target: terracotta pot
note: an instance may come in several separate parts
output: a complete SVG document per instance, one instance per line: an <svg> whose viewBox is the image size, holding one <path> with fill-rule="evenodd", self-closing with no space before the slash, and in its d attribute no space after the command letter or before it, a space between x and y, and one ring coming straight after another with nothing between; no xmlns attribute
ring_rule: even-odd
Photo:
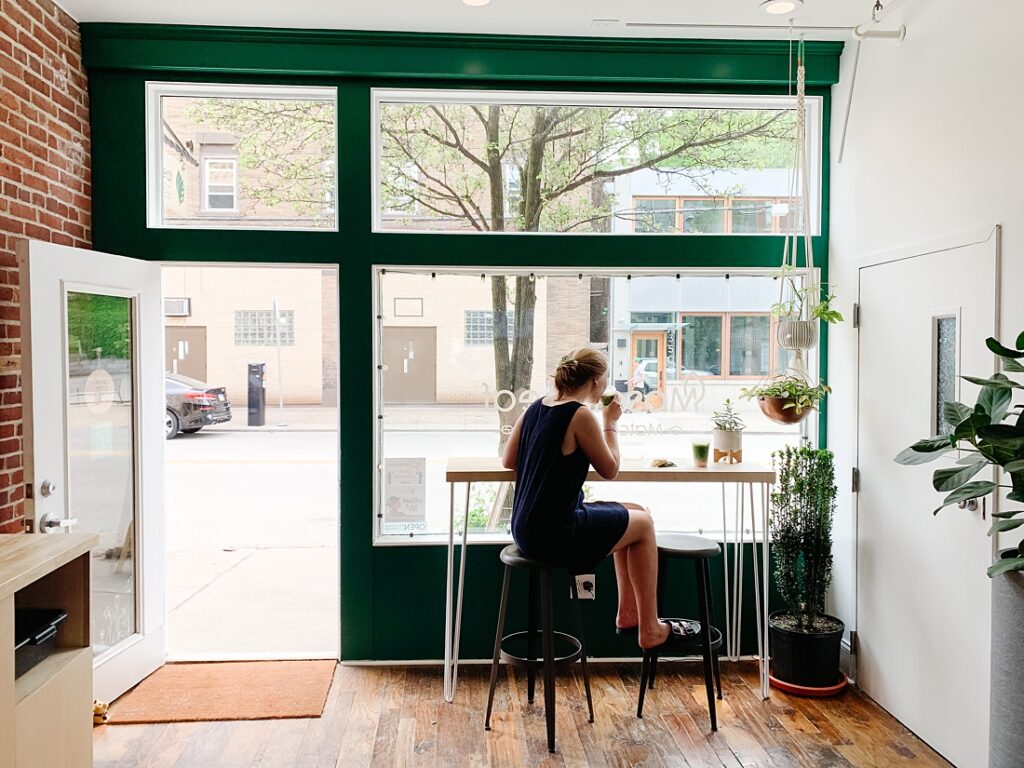
<svg viewBox="0 0 1024 768"><path fill-rule="evenodd" d="M785 408L787 404L795 403L794 398L774 397L761 397L757 398L761 410L770 420L782 424L794 424L803 420L810 412L811 408L804 408L798 413L795 407Z"/></svg>

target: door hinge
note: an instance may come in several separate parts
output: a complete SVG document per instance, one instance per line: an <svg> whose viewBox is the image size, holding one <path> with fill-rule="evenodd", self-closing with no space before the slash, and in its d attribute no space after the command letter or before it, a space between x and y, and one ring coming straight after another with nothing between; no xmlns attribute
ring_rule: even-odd
<svg viewBox="0 0 1024 768"><path fill-rule="evenodd" d="M853 304L852 320L852 324L855 329L860 327L860 306L858 302Z"/></svg>
<svg viewBox="0 0 1024 768"><path fill-rule="evenodd" d="M853 493L858 493L860 484L860 473L858 467L853 467L851 473L851 489Z"/></svg>
<svg viewBox="0 0 1024 768"><path fill-rule="evenodd" d="M25 483L25 498L28 500L34 499L34 491L32 483Z"/></svg>
<svg viewBox="0 0 1024 768"><path fill-rule="evenodd" d="M851 655L856 655L857 651L858 641L857 631L852 629L850 633L849 646L849 651Z"/></svg>

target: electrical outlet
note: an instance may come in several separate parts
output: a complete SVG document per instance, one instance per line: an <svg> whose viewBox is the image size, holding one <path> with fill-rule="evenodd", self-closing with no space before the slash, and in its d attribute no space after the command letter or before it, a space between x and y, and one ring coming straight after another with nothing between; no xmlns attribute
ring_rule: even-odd
<svg viewBox="0 0 1024 768"><path fill-rule="evenodd" d="M576 588L579 599L594 600L596 595L596 578L594 574L583 574L576 576Z"/></svg>

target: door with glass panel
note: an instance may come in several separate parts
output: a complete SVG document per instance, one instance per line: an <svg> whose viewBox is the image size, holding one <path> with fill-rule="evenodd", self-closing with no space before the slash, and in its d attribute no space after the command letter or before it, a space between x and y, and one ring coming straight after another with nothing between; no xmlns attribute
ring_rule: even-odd
<svg viewBox="0 0 1024 768"><path fill-rule="evenodd" d="M96 533L101 541L92 553L91 642L94 653L94 696L110 701L161 665L164 659L163 416L164 411L161 276L159 264L45 243L19 243L26 478L32 493L26 509L36 535L60 535L65 532Z"/></svg>
<svg viewBox="0 0 1024 768"><path fill-rule="evenodd" d="M633 367L633 374L632 387L641 391L648 392L656 390L663 393L665 389L666 365L666 332L658 332L654 333L632 333ZM640 374L636 372L637 366L643 371L643 381L640 380Z"/></svg>

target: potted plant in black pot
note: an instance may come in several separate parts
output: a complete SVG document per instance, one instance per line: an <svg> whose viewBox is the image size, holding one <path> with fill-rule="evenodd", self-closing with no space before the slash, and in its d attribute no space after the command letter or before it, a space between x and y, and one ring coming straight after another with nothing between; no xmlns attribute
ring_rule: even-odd
<svg viewBox="0 0 1024 768"><path fill-rule="evenodd" d="M1005 373L1024 374L1024 335L1024 331L1017 336L1014 349L1007 348L991 337L986 340L987 347L1001 360L1004 373L997 373L986 379L968 376L962 378L982 388L973 407L954 401L943 403L944 421L953 426L950 434L920 440L894 458L898 463L910 465L927 463L956 450L960 455L955 465L934 470L932 487L946 495L935 513L952 504L968 504L971 500L1006 491L1005 500L1024 504L1024 405L1012 405L1014 390L1024 390L1024 384L1010 378ZM993 579L992 602L990 724L989 765L993 768L1019 767L1024 753L1024 669L1020 664L1020 651L1024 646L1024 545L1023 541L1018 547L1002 550L987 574ZM989 536L1016 529L1024 524L1024 507L994 511ZM974 480L984 470L992 473L992 479Z"/></svg>
<svg viewBox="0 0 1024 768"><path fill-rule="evenodd" d="M825 613L825 599L832 575L832 530L836 493L833 455L830 451L803 447L787 447L772 454L777 478L771 497L771 521L772 553L776 586L787 604L786 610L774 612L769 617L771 669L770 680L773 686L791 693L812 696L827 696L841 691L848 681L840 669L840 648L845 626L841 620Z"/></svg>

